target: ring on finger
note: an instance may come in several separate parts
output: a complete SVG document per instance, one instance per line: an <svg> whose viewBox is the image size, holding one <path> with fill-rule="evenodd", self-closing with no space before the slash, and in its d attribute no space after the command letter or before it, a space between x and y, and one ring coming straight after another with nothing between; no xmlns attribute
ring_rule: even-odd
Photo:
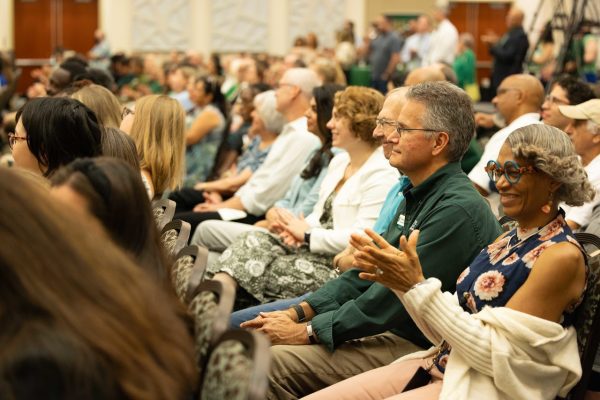
<svg viewBox="0 0 600 400"><path fill-rule="evenodd" d="M384 275L384 271L378 267L376 267L376 271L375 271L377 276L382 276Z"/></svg>

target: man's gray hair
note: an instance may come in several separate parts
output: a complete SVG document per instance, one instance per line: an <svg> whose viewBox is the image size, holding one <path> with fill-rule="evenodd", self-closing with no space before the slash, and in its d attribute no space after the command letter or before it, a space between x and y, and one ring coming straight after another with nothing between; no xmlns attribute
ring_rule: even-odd
<svg viewBox="0 0 600 400"><path fill-rule="evenodd" d="M406 95L407 100L419 102L425 106L425 112L420 119L423 128L449 133L448 149L446 153L449 162L460 161L467 150L470 142L474 136L475 130L474 112L471 100L464 90L448 82L435 81L422 83L411 87Z"/></svg>
<svg viewBox="0 0 600 400"><path fill-rule="evenodd" d="M320 79L316 73L312 70L308 68L291 68L286 71L284 75L286 79L286 83L294 85L299 87L304 96L308 99L312 98L312 93L314 88L321 85Z"/></svg>
<svg viewBox="0 0 600 400"><path fill-rule="evenodd" d="M276 108L276 99L274 90L269 90L256 95L254 99L255 110L263 122L267 131L279 134L286 122L284 116Z"/></svg>
<svg viewBox="0 0 600 400"><path fill-rule="evenodd" d="M588 120L587 125L587 129L592 135L600 134L600 125L591 120Z"/></svg>

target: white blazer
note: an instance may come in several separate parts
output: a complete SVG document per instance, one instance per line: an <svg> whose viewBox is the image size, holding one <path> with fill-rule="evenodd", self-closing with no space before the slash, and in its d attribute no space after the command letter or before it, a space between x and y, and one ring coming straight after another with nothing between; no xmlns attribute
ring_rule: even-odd
<svg viewBox="0 0 600 400"><path fill-rule="evenodd" d="M330 162L328 171L321 184L318 200L312 212L306 219L311 228L310 251L317 253L337 254L347 246L351 234L355 232L361 232L366 228L370 228L374 225L389 189L397 182L399 174L384 157L382 148L378 147L360 169L349 178L339 190L335 197L332 205L333 221L333 229L322 229L319 219L323 211L324 203L343 177L346 169L350 162L350 158L347 152L336 155Z"/></svg>

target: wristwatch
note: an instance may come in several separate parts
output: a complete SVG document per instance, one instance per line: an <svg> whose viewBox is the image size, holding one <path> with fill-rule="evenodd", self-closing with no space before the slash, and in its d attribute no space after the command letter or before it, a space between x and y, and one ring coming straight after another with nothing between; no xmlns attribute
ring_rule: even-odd
<svg viewBox="0 0 600 400"><path fill-rule="evenodd" d="M298 321L299 323L307 321L306 320L306 316L304 311L302 307L298 304L295 304L291 306L295 311L298 317Z"/></svg>
<svg viewBox="0 0 600 400"><path fill-rule="evenodd" d="M309 321L307 324L306 328L308 337L311 344L317 344L318 342L316 335L314 332L312 325L312 321Z"/></svg>

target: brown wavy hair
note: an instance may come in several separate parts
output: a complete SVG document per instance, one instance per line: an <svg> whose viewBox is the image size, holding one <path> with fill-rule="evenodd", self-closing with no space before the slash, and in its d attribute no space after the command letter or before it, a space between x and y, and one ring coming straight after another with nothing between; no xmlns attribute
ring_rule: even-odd
<svg viewBox="0 0 600 400"><path fill-rule="evenodd" d="M384 97L379 91L370 88L355 86L349 86L345 90L335 93L334 105L336 112L340 117L348 119L350 128L354 135L364 141L374 146L379 145L379 141L373 137L373 132L376 126L376 118L383 105Z"/></svg>
<svg viewBox="0 0 600 400"><path fill-rule="evenodd" d="M10 169L0 169L0 328L0 398L39 398L52 397L69 399L82 398L107 399L180 399L188 397L195 387L196 373L193 357L193 342L183 321L178 315L178 304L146 272L134 265L130 258L116 247L98 226L80 221L51 198L44 189Z"/></svg>

